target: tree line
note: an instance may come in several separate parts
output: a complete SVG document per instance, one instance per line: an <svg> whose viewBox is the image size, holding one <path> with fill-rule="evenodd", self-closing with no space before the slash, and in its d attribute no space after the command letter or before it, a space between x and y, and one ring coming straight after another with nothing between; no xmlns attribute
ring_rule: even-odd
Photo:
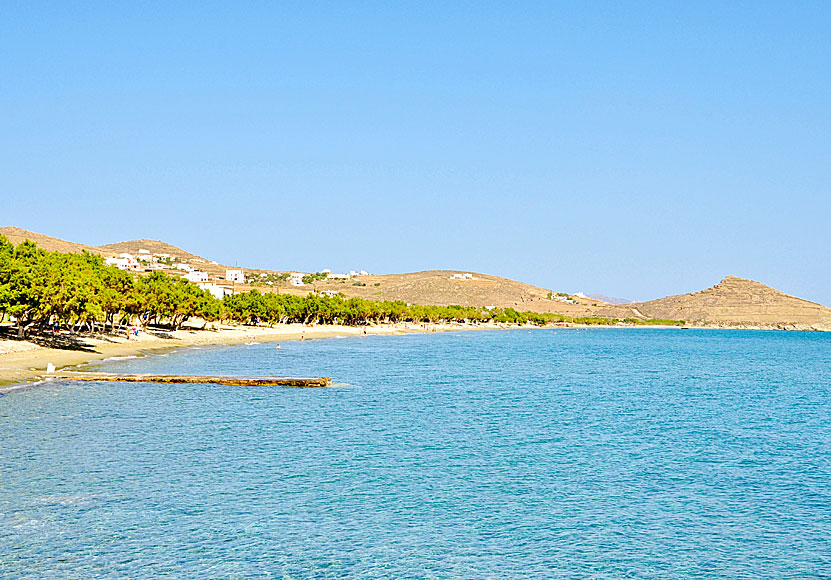
<svg viewBox="0 0 831 580"><path fill-rule="evenodd" d="M306 296L272 293L261 293L257 290L226 296L221 301L188 280L153 271L149 276L135 275L106 264L100 256L85 252L80 254L46 251L28 240L15 246L0 234L0 323L7 318L13 320L20 338L33 331L42 332L50 328L60 328L80 332L112 331L125 325L165 325L176 330L189 319L197 318L205 323L220 320L243 324L267 324L288 323L357 325L386 322L438 323L455 321L547 324L561 322L609 324L617 321L604 318L575 318L547 313L521 312L514 309L413 305L400 301L374 301L313 293ZM649 321L675 324L679 321Z"/></svg>
<svg viewBox="0 0 831 580"><path fill-rule="evenodd" d="M221 314L221 305L211 294L186 280L155 272L148 276L135 276L114 266L106 265L100 256L85 252L80 254L45 251L29 240L15 246L0 234L0 322L7 317L14 319L19 338L24 338L27 332L59 327L77 331L107 331L126 324L150 324L164 322L176 329L191 317L199 317L206 321L217 320Z"/></svg>

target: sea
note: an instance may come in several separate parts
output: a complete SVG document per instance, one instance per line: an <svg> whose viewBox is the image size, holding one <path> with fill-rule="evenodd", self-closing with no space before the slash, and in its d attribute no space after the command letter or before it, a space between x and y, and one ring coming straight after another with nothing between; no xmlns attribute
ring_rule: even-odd
<svg viewBox="0 0 831 580"><path fill-rule="evenodd" d="M54 382L0 396L0 578L17 579L320 579L704 578L758 579L831 578L831 333L623 328L486 331L363 337L184 349L153 356L106 361L91 368L113 372L255 375L332 376L336 385L320 389L186 385Z"/></svg>

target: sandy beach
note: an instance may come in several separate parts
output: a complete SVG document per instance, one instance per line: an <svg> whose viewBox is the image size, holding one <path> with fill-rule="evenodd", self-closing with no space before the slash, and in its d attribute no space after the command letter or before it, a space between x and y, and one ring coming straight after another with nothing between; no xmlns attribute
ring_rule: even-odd
<svg viewBox="0 0 831 580"><path fill-rule="evenodd" d="M50 363L58 370L80 366L115 356L140 356L156 354L170 349L206 345L231 345L248 343L322 339L340 337L357 337L363 335L387 335L434 332L538 328L534 325L510 325L491 323L466 324L460 323L433 323L424 325L415 323L369 325L364 327L332 325L278 324L271 327L220 325L206 329L187 327L174 331L152 329L139 332L139 336L127 339L125 332L115 335L93 335L61 333L55 338L34 337L30 340L0 340L0 394L25 387L39 381L47 375L47 367ZM674 326L653 325L649 326L596 326L577 324L568 324L574 329L627 328L678 329ZM762 330L767 328L755 326L714 326L704 327L712 330L729 329ZM45 345L53 341L66 343L62 349Z"/></svg>
<svg viewBox="0 0 831 580"><path fill-rule="evenodd" d="M54 348L43 345L48 343L36 337L31 341L0 340L0 393L19 388L40 380L47 372L47 365L52 364L58 370L85 364L115 356L148 355L175 348L204 345L230 345L257 342L277 342L295 340L310 340L350 336L440 332L458 330L481 330L502 328L495 324L468 324L450 323L422 325L413 323L402 323L356 327L352 326L284 324L267 327L217 325L208 329L186 328L176 331L147 330L139 332L139 336L127 339L126 334L93 336L61 334L56 339L71 343L71 348Z"/></svg>

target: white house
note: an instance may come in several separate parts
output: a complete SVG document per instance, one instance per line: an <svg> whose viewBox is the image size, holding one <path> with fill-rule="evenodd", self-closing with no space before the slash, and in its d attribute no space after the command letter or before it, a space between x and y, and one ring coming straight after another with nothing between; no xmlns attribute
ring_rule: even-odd
<svg viewBox="0 0 831 580"><path fill-rule="evenodd" d="M327 275L327 279L341 279L348 280L351 276L348 274L334 274L330 272Z"/></svg>
<svg viewBox="0 0 831 580"><path fill-rule="evenodd" d="M209 291L214 297L221 300L224 296L233 294L233 289L228 287L220 286L216 284L212 283L203 282L197 284L201 289Z"/></svg>
<svg viewBox="0 0 831 580"><path fill-rule="evenodd" d="M567 296L552 295L552 299L559 302L565 303L574 304L574 301L572 300Z"/></svg>
<svg viewBox="0 0 831 580"><path fill-rule="evenodd" d="M209 276L207 272L197 271L199 270L193 270L184 276L185 279L195 283L205 282L209 282Z"/></svg>
<svg viewBox="0 0 831 580"><path fill-rule="evenodd" d="M106 265L111 265L116 267L122 270L128 270L132 261L134 264L134 262L130 257L130 259L122 257L118 258L113 257L109 257L104 260Z"/></svg>
<svg viewBox="0 0 831 580"><path fill-rule="evenodd" d="M226 269L225 280L238 283L245 283L244 271L240 269Z"/></svg>
<svg viewBox="0 0 831 580"><path fill-rule="evenodd" d="M290 284L294 286L303 286L304 284L303 279L304 275L303 273L291 272L287 280Z"/></svg>
<svg viewBox="0 0 831 580"><path fill-rule="evenodd" d="M474 279L472 274L468 273L456 273L451 276L451 279L469 280L473 280Z"/></svg>

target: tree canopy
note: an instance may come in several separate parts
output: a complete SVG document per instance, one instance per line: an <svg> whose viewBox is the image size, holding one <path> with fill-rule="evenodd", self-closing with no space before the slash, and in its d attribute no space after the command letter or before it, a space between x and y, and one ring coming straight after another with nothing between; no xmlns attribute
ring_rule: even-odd
<svg viewBox="0 0 831 580"><path fill-rule="evenodd" d="M33 327L40 330L53 325L81 330L107 330L115 325L135 321L145 324L164 320L176 329L191 316L213 321L219 318L220 303L208 292L185 280L156 272L147 277L134 276L113 266L105 265L101 257L85 252L80 254L53 252L40 249L34 243L26 241L14 246L0 234L0 316L13 318L21 338Z"/></svg>

